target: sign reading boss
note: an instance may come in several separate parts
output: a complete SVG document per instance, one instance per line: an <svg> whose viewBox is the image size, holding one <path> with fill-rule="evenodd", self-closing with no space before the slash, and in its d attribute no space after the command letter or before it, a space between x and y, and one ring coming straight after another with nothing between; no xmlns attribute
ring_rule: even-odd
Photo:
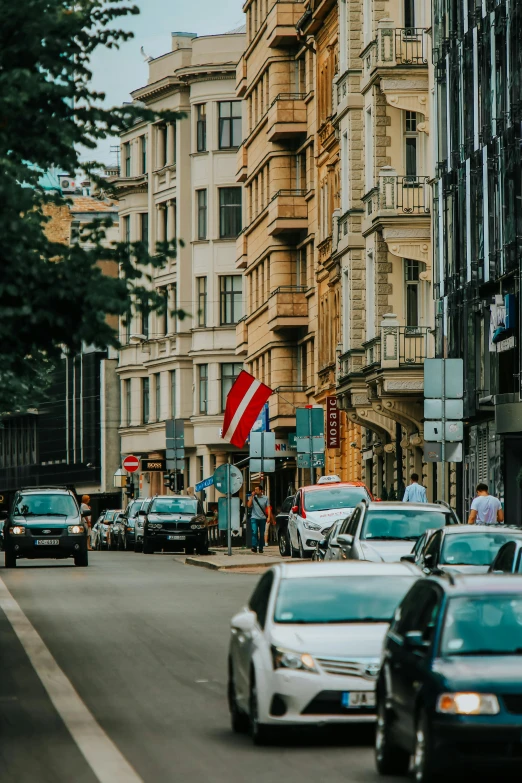
<svg viewBox="0 0 522 783"><path fill-rule="evenodd" d="M166 460L149 460L145 459L141 461L141 466L142 472L150 472L159 471L164 472L166 469Z"/></svg>
<svg viewBox="0 0 522 783"><path fill-rule="evenodd" d="M340 412L337 406L337 399L335 396L331 396L326 399L326 442L327 448L340 448Z"/></svg>

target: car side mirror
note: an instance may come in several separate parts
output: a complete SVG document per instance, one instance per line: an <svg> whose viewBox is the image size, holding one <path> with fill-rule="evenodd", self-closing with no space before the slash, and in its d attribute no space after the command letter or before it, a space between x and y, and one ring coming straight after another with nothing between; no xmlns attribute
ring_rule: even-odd
<svg viewBox="0 0 522 783"><path fill-rule="evenodd" d="M434 557L432 553L429 553L424 556L424 562L427 563L432 563L434 558Z"/></svg>
<svg viewBox="0 0 522 783"><path fill-rule="evenodd" d="M325 538L317 543L317 548L324 548L326 547L328 542L327 541Z"/></svg>
<svg viewBox="0 0 522 783"><path fill-rule="evenodd" d="M140 516L141 517L146 515L146 511L142 509L138 511L138 516Z"/></svg>
<svg viewBox="0 0 522 783"><path fill-rule="evenodd" d="M256 620L256 616L254 612L250 611L244 611L235 616L232 620L231 624L233 629L244 632L249 632L253 630L255 626Z"/></svg>
<svg viewBox="0 0 522 783"><path fill-rule="evenodd" d="M425 648L425 643L422 632L418 631L410 631L405 634L404 640L406 648L412 650L420 650Z"/></svg>
<svg viewBox="0 0 522 783"><path fill-rule="evenodd" d="M298 506L292 506L291 510L293 513L297 513L298 511Z"/></svg>
<svg viewBox="0 0 522 783"><path fill-rule="evenodd" d="M400 559L401 562L415 563L415 555L411 554L407 554L409 555L402 556Z"/></svg>
<svg viewBox="0 0 522 783"><path fill-rule="evenodd" d="M337 537L337 543L342 546L352 546L353 544L354 539L353 535L349 534L339 534Z"/></svg>

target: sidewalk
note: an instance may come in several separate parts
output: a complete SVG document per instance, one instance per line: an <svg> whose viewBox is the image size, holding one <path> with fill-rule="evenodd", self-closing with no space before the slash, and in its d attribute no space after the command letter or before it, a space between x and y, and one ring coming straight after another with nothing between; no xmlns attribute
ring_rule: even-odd
<svg viewBox="0 0 522 783"><path fill-rule="evenodd" d="M233 548L233 554L229 557L225 548L211 548L209 556L189 556L185 558L185 564L221 571L244 569L262 569L270 567L275 564L283 561L283 559L279 554L276 547L271 547L261 554L254 554L249 550L241 548Z"/></svg>

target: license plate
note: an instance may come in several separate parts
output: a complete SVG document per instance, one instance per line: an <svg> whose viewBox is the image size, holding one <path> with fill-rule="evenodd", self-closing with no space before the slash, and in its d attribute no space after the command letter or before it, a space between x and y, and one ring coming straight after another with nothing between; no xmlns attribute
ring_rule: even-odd
<svg viewBox="0 0 522 783"><path fill-rule="evenodd" d="M185 540L187 536L183 535L171 535L167 537L169 541L178 540Z"/></svg>
<svg viewBox="0 0 522 783"><path fill-rule="evenodd" d="M39 540L39 539L35 541L35 545L52 545L56 546L60 543L59 539L47 539Z"/></svg>
<svg viewBox="0 0 522 783"><path fill-rule="evenodd" d="M359 692L344 692L342 695L342 705L346 708L367 708L376 706L376 699L374 691L366 692Z"/></svg>

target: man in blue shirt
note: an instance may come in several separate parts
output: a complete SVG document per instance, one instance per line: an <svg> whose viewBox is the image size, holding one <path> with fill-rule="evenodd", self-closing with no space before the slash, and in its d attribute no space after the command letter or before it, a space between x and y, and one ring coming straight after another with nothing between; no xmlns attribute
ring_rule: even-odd
<svg viewBox="0 0 522 783"><path fill-rule="evenodd" d="M420 503L427 503L427 496L425 487L418 483L419 477L417 473L411 473L411 484L407 487L403 498L403 502Z"/></svg>

